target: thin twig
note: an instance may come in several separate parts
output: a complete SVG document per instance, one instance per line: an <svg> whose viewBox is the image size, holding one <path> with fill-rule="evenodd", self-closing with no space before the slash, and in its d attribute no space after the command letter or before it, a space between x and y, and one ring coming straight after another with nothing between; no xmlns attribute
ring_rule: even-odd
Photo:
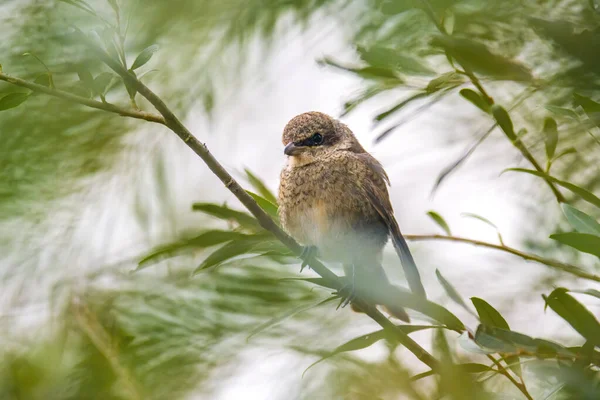
<svg viewBox="0 0 600 400"><path fill-rule="evenodd" d="M191 149L203 160L208 167L236 197L254 216L262 227L271 233L295 254L299 256L302 252L302 248L291 236L287 235L225 169L209 151L205 144L196 139L159 97L133 75L110 57L105 51L97 46L92 41L87 41L88 45L93 49L99 59L119 75L139 93L149 101L164 118L164 124L170 129ZM396 339L410 351L420 360L434 370L439 370L439 361L390 321L373 306L358 297L354 302L371 318L384 328L394 334ZM310 258L308 265L338 291L344 287L344 282L335 274L316 259Z"/></svg>
<svg viewBox="0 0 600 400"><path fill-rule="evenodd" d="M80 96L64 91L47 87L5 74L0 72L0 80L5 81L14 85L26 88L38 93L42 93L93 108L118 114L122 116L131 117L165 125L165 119L159 115L138 110L123 108L112 104L101 102Z"/></svg>
<svg viewBox="0 0 600 400"><path fill-rule="evenodd" d="M455 68L456 72L462 74L466 75L484 98L485 101L490 105L494 105L494 100L487 92L473 71L466 65L458 60L456 60L458 64L460 64L464 71L460 71ZM511 141L513 144L532 165L538 172L545 173L545 171L537 161L521 140L519 137ZM435 12L428 0L421 0L424 10L436 27L443 35L447 35L446 31L435 15ZM559 203L567 202L566 200L554 183L549 180L544 179L550 188Z"/></svg>
<svg viewBox="0 0 600 400"><path fill-rule="evenodd" d="M506 252L517 256L529 261L533 261L571 274L582 278L598 282L600 282L600 276L589 273L579 267L554 260L545 258L532 254L523 252L505 245L490 243L472 239L460 237L435 234L431 235L404 235L406 240L413 241L442 240L465 243L471 244L477 246L490 248Z"/></svg>
<svg viewBox="0 0 600 400"><path fill-rule="evenodd" d="M528 400L533 400L533 397L529 393L524 383L520 383L514 379L510 373L502 366L500 362L493 357L493 356L488 354L487 356L497 367L499 372L503 375L513 383L515 387L519 389Z"/></svg>

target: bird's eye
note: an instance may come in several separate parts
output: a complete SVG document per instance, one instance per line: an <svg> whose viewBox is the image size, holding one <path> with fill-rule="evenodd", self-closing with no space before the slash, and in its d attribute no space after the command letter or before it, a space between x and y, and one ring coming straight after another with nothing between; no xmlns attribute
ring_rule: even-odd
<svg viewBox="0 0 600 400"><path fill-rule="evenodd" d="M315 145L319 145L323 143L323 138L321 134L317 133L315 133L311 138L311 142Z"/></svg>

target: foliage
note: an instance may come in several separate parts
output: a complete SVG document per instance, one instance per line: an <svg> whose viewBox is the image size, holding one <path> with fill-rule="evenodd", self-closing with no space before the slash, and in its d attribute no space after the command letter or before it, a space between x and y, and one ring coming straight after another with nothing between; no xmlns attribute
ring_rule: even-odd
<svg viewBox="0 0 600 400"><path fill-rule="evenodd" d="M600 322L582 298L600 298L598 290L573 286L566 280L541 292L545 307L562 319L568 338L537 338L511 329L508 320L484 298L472 297L470 303L438 269L435 273L447 297L469 313L477 322L464 321L443 305L400 291L398 297L415 318L428 322L396 326L386 320L384 328L348 337L349 320L333 310L330 282L322 278L291 277L286 265L299 265L296 255L250 213L212 202L194 202L191 209L216 225L200 227L144 252L130 275L118 267L83 276L84 286L62 281L55 291L55 327L35 342L3 347L0 365L0 397L9 399L70 398L134 399L187 398L194 390L210 398L219 379L241 363L249 342L259 348L262 341L296 355L298 376L303 370L312 381L297 397L356 398L496 398L500 391L527 398L594 399L600 397ZM345 113L356 112L361 104L385 93L410 92L373 118L381 142L406 120L397 117L411 105L421 104L411 117L450 95L472 107L493 126L440 175L435 186L439 186L497 127L529 166L506 170L535 177L562 207L565 221L545 232L558 253L568 248L574 255L589 254L596 268L600 250L600 200L594 193L600 181L592 172L576 176L582 167L566 156L597 158L598 143L593 132L600 127L598 95L599 15L594 2L560 1L433 1L370 0L363 4L366 11L354 39L360 62L351 64L324 57L321 63L357 76L365 83L365 92L345 104ZM63 0L83 13L73 21L93 24L96 30L66 32L60 25L60 13L43 2L33 4L23 28L61 31L44 45L25 39L38 72L10 69L47 89L59 89L107 105L126 102L133 111L146 106L131 80L115 75L81 50L91 41L131 76L140 80L164 46L148 45L166 21L157 18L168 9L181 17L204 6L205 13L239 21L224 28L214 20L202 28L205 35L220 34L224 43L246 45L248 32L269 36L284 13L291 10L303 21L327 2L323 1L272 2L271 7L257 1L218 7L215 2L175 2L131 9L114 0L105 3L112 15L81 0ZM15 130L2 152L4 181L15 182L0 199L2 215L31 214L15 201L30 202L55 199L70 194L87 177L112 165L128 126L82 108L61 118L70 104L52 101L38 91L14 87L8 78L2 89L0 131ZM404 361L402 338L417 332L431 332L431 347L414 335L420 346L432 348L437 367L418 373L414 362ZM251 198L277 223L276 197L257 175L246 169ZM369 362L352 352L373 347L385 348L385 357ZM451 225L438 213L430 210L429 217L452 239ZM482 216L467 214L496 228L500 244L494 247L510 253L495 225ZM325 361L329 368L323 377L316 377L312 366ZM30 62L8 54L4 66ZM42 24L38 11L48 11L49 24ZM129 53L130 39L142 50ZM140 20L128 31L130 15ZM70 185L56 184L57 174ZM62 132L46 139L45 131ZM540 206L542 214L556 204ZM175 102L176 111L187 107ZM69 158L68 166L56 161ZM532 110L538 102L546 108Z"/></svg>

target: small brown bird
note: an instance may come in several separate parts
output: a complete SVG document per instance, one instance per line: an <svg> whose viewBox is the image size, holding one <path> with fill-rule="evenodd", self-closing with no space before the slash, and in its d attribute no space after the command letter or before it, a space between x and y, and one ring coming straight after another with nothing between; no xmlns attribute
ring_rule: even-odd
<svg viewBox="0 0 600 400"><path fill-rule="evenodd" d="M325 260L341 262L347 277L351 278L351 285L377 292L391 286L381 265L383 249L390 236L401 261L412 292L426 297L416 265L395 219L387 188L389 180L381 164L364 149L347 126L325 114L318 112L307 112L293 118L285 127L282 140L289 161L282 171L279 190L279 212L283 228L298 241L309 248L316 248L317 255ZM402 308L386 305L389 311L397 317L407 321L408 317Z"/></svg>

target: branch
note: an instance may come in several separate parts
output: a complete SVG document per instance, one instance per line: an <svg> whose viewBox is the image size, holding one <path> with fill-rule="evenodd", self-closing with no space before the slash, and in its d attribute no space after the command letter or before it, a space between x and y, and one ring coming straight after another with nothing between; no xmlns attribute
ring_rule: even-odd
<svg viewBox="0 0 600 400"><path fill-rule="evenodd" d="M526 387L524 383L520 383L516 381L508 371L502 366L500 362L493 357L493 356L488 354L487 356L497 367L499 372L503 375L521 391L525 397L529 400L533 400Z"/></svg>
<svg viewBox="0 0 600 400"><path fill-rule="evenodd" d="M506 252L517 256L529 261L533 261L568 273L582 278L598 282L600 282L600 276L589 273L579 267L554 260L545 258L532 254L526 253L521 251L504 245L485 242L461 237L433 234L435 235L403 235L408 241L443 240L457 242L466 243L478 246L490 248Z"/></svg>
<svg viewBox="0 0 600 400"><path fill-rule="evenodd" d="M38 93L42 93L93 108L118 114L122 116L136 118L165 125L165 121L162 116L134 109L127 109L111 104L94 100L80 96L64 91L47 87L42 85L37 84L18 78L0 72L0 80L5 81L14 85L26 88Z"/></svg>
<svg viewBox="0 0 600 400"><path fill-rule="evenodd" d="M88 44L94 51L99 59L115 72L123 78L123 80L149 101L164 118L164 124L170 129L192 150L202 159L209 168L250 212L264 229L270 232L296 255L300 256L303 248L291 236L287 235L225 169L209 151L205 144L196 139L159 97L120 64L112 59L107 53L83 36ZM434 370L439 370L439 361L390 321L373 306L358 297L354 302L370 317L385 329L394 334L395 338L420 360ZM329 284L337 290L343 290L344 284L341 279L316 259L312 258L306 260L309 266Z"/></svg>
<svg viewBox="0 0 600 400"><path fill-rule="evenodd" d="M455 68L456 72L466 75L484 98L484 99L490 106L494 104L494 100L486 91L480 81L471 69L466 65L457 60L456 61L460 64L464 71L459 71ZM518 137L511 141L516 148L520 151L524 158L528 160L538 172L545 173L545 171L537 161L521 140ZM444 28L438 20L432 7L428 0L421 0L425 12L443 36L447 34ZM567 201L554 183L547 179L544 179L550 188L559 203L563 203Z"/></svg>

